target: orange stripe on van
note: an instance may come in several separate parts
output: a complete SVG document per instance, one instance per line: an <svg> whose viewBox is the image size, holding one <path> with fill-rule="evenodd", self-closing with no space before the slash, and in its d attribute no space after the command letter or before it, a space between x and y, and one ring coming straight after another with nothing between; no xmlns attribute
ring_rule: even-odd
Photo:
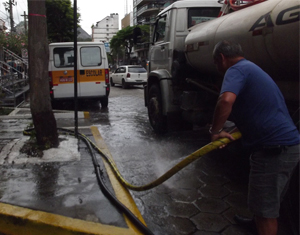
<svg viewBox="0 0 300 235"><path fill-rule="evenodd" d="M100 82L105 82L105 69L86 69L84 73L84 75L80 75L80 71L78 69L77 74L77 79L78 83L85 82L97 82L97 84L102 83ZM65 70L61 71L52 71L52 80L53 84L70 84L74 83L74 71L72 70Z"/></svg>

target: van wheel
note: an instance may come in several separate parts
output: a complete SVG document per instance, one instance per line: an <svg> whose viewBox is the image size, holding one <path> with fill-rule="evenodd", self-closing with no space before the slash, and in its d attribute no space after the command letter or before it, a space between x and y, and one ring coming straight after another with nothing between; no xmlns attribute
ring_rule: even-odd
<svg viewBox="0 0 300 235"><path fill-rule="evenodd" d="M113 86L114 88L115 84L116 83L114 83L112 78L110 78L110 82L111 86Z"/></svg>
<svg viewBox="0 0 300 235"><path fill-rule="evenodd" d="M108 97L107 96L100 99L101 107L102 108L107 108L108 106Z"/></svg>
<svg viewBox="0 0 300 235"><path fill-rule="evenodd" d="M162 110L162 101L160 89L158 84L154 84L150 87L149 92L148 111L148 115L150 123L155 132L161 134L167 132L167 120L166 116L163 115Z"/></svg>
<svg viewBox="0 0 300 235"><path fill-rule="evenodd" d="M126 80L122 79L122 87L123 89L127 89L128 87L128 86L125 81Z"/></svg>

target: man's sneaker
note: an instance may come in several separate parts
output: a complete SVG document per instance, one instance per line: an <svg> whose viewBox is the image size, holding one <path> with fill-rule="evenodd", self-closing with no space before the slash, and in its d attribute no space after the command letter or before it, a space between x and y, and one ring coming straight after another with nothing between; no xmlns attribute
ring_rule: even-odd
<svg viewBox="0 0 300 235"><path fill-rule="evenodd" d="M256 235L257 233L257 231L254 219L247 218L239 215L235 215L234 217L234 221L239 225L242 227L243 227L248 230L255 233Z"/></svg>

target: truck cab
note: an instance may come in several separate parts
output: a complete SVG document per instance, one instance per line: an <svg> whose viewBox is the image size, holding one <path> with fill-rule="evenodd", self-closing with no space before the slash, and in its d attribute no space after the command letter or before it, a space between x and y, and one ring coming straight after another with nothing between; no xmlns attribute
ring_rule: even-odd
<svg viewBox="0 0 300 235"><path fill-rule="evenodd" d="M197 24L211 20L217 17L220 11L221 6L218 2L214 1L178 1L169 6L159 13L156 20L152 39L151 43L152 45L149 52L149 69L148 82L145 88L145 103L148 108L148 112L150 123L153 128L156 132L165 132L167 128L168 119L177 121L181 120L183 114L182 109L188 110L192 107L185 107L180 100L182 99L183 86L186 86L185 81L186 76L195 74L194 71L186 62L184 51L185 51L185 39L189 32L189 28ZM196 107L196 109L201 109L201 107Z"/></svg>

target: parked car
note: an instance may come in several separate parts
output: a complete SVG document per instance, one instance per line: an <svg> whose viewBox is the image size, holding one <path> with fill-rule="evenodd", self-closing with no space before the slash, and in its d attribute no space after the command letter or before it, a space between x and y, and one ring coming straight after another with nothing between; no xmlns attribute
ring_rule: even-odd
<svg viewBox="0 0 300 235"><path fill-rule="evenodd" d="M139 65L123 65L116 69L115 72L111 73L110 78L110 82L111 86L115 86L113 85L118 84L122 85L122 88L125 89L129 87L131 85L145 85L147 82L147 70L143 67Z"/></svg>

